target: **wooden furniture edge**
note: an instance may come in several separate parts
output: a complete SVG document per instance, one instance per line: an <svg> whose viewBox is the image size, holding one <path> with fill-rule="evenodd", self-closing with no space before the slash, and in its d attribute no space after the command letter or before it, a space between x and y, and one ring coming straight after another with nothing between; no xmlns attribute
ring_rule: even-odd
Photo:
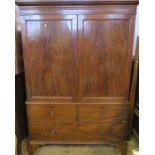
<svg viewBox="0 0 155 155"><path fill-rule="evenodd" d="M45 5L43 6L48 5L100 5L102 4L107 5L111 4L109 5L135 5L139 4L139 0L58 0L60 1L52 0L16 0L15 3L20 6L32 6L36 5L34 6Z"/></svg>
<svg viewBox="0 0 155 155"><path fill-rule="evenodd" d="M132 131L132 127L133 117L135 104L136 88L137 79L138 75L139 59L139 36L137 39L137 43L136 52L134 66L133 71L133 75L131 83L130 96L129 94L130 109L130 120L129 129L128 138L130 138Z"/></svg>
<svg viewBox="0 0 155 155"><path fill-rule="evenodd" d="M27 142L27 146L29 153L29 155L33 155L34 152L39 148L44 147L42 146L46 146L58 144L64 145L65 144L77 145L75 146L83 144L84 145L92 145L96 144L103 145L107 145L113 147L117 147L115 148L119 149L122 154L123 155L127 155L127 143L126 141L116 142L96 142L98 141L94 142L77 142L69 141L59 142L43 141L28 140Z"/></svg>

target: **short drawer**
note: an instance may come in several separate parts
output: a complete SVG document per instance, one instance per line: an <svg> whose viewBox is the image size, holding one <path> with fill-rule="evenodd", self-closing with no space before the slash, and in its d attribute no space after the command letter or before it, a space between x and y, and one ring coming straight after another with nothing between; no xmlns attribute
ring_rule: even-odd
<svg viewBox="0 0 155 155"><path fill-rule="evenodd" d="M77 132L76 125L74 124L62 124L64 123L58 124L49 124L49 123L45 125L41 124L31 124L29 127L29 131L30 137L31 139L40 140L48 140L57 141L61 140L59 141L68 140L72 140L76 138Z"/></svg>
<svg viewBox="0 0 155 155"><path fill-rule="evenodd" d="M124 121L128 121L129 113L129 105L127 104L92 104L88 105L79 105L79 121L82 122L96 122L100 121L104 123L104 122L108 122L113 124L113 123L117 121L119 122Z"/></svg>
<svg viewBox="0 0 155 155"><path fill-rule="evenodd" d="M30 137L31 139L38 140L43 140L58 141L62 142L65 141L69 141L80 142L78 141L85 142L99 141L118 140L122 140L126 139L127 128L126 124L122 123L118 124L114 126L110 126L107 124L91 124L93 123L87 124L89 123L83 124L79 123L81 124L71 123L73 124L59 124L51 125L49 124L45 125L37 124L33 124L29 127Z"/></svg>
<svg viewBox="0 0 155 155"><path fill-rule="evenodd" d="M58 104L60 105L52 104L27 104L27 109L28 121L30 124L32 123L53 122L65 122L72 121L74 122L76 118L76 107L75 105L67 104Z"/></svg>

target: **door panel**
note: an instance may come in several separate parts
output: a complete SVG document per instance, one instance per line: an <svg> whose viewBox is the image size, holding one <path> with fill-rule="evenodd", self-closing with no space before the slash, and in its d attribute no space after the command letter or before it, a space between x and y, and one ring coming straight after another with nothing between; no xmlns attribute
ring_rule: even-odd
<svg viewBox="0 0 155 155"><path fill-rule="evenodd" d="M130 15L117 15L108 14L104 15L80 15L78 20L79 26L78 24L79 30L79 47L80 51L79 56L79 65L81 69L80 71L79 91L82 97L122 97L126 96L128 88L127 84L130 80L126 81L126 76L129 71L128 66L129 61L128 60L128 47L129 37L130 19Z"/></svg>
<svg viewBox="0 0 155 155"><path fill-rule="evenodd" d="M24 52L26 56L26 66L28 66L28 73L26 73L29 79L29 88L32 93L28 96L37 97L74 97L75 93L73 86L75 86L77 73L76 72L76 52L77 46L76 48L77 38L77 16L71 15L67 15L63 16L59 15L46 15L42 16L36 15L31 16L25 16L25 24L26 30L25 35L26 41L28 48Z"/></svg>

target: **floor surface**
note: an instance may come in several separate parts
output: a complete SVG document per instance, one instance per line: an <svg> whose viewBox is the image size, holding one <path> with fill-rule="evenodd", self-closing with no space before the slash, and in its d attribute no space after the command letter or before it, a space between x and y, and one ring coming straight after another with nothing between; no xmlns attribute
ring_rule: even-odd
<svg viewBox="0 0 155 155"><path fill-rule="evenodd" d="M53 145L49 146L44 146L37 149L34 153L34 155L121 155L120 151L116 148L105 145L84 145L80 146L70 145L65 146L63 145ZM138 148L138 144L135 138L133 136L128 143L128 155L133 155L133 150L137 150ZM28 155L27 148L27 141L25 138L22 142L22 155Z"/></svg>

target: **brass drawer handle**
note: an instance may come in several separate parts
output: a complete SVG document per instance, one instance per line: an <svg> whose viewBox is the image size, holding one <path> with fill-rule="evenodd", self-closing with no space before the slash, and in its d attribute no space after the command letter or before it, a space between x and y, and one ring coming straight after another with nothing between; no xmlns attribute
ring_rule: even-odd
<svg viewBox="0 0 155 155"><path fill-rule="evenodd" d="M51 116L54 116L55 114L56 113L52 111L48 114Z"/></svg>
<svg viewBox="0 0 155 155"><path fill-rule="evenodd" d="M53 135L57 134L55 133L57 132L53 129L54 130L51 130L50 134Z"/></svg>
<svg viewBox="0 0 155 155"><path fill-rule="evenodd" d="M100 115L102 118L106 116L106 113L104 112L100 112Z"/></svg>
<svg viewBox="0 0 155 155"><path fill-rule="evenodd" d="M128 122L126 121L122 121L123 124L126 124Z"/></svg>
<svg viewBox="0 0 155 155"><path fill-rule="evenodd" d="M103 136L104 134L104 130L102 128L100 131L100 135Z"/></svg>
<svg viewBox="0 0 155 155"><path fill-rule="evenodd" d="M47 28L47 24L44 24L44 28Z"/></svg>

